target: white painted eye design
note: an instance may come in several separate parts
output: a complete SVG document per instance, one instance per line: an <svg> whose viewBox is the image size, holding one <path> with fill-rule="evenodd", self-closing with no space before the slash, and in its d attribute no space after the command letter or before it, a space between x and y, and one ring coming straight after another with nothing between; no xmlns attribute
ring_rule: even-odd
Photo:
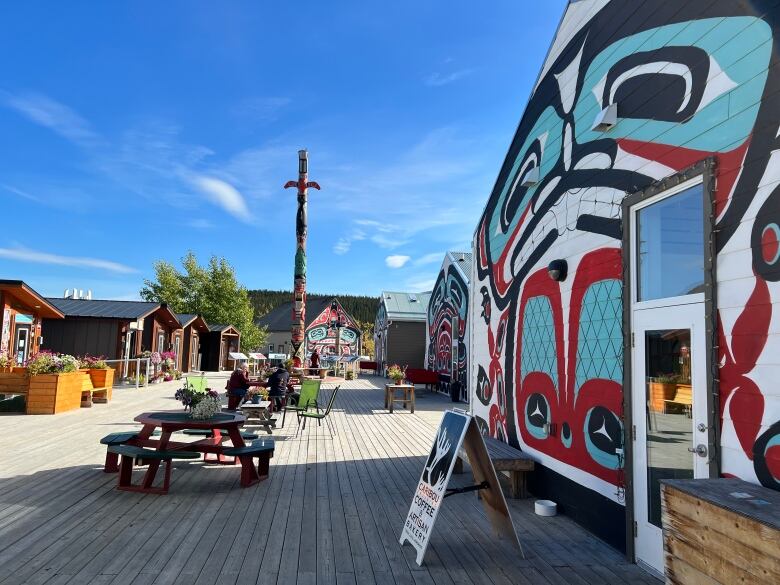
<svg viewBox="0 0 780 585"><path fill-rule="evenodd" d="M632 54L616 62L609 71L593 88L594 95L602 108L617 103L618 118L644 119L671 122L685 122L717 98L736 87L736 83L727 76L714 57L698 47L668 46L659 49ZM647 87L654 88L652 92L647 92Z"/></svg>

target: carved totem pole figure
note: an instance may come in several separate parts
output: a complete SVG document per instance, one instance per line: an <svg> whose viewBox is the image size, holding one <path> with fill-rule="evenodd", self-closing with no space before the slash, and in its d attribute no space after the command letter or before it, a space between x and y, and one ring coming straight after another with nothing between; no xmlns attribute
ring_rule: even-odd
<svg viewBox="0 0 780 585"><path fill-rule="evenodd" d="M303 347L305 332L306 273L306 242L308 229L307 216L307 201L308 187L320 190L320 186L315 182L308 182L308 153L305 149L298 152L299 158L299 179L295 181L288 181L283 188L297 187L296 245L291 333L292 357L295 367L302 367L304 358Z"/></svg>

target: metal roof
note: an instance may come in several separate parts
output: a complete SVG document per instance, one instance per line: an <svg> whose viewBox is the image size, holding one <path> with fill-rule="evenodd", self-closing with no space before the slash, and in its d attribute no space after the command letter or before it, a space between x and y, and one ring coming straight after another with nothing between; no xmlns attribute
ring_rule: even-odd
<svg viewBox="0 0 780 585"><path fill-rule="evenodd" d="M416 293L405 292L383 291L381 299L385 306L388 320L405 321L426 321L427 309L431 294L430 292Z"/></svg>
<svg viewBox="0 0 780 585"><path fill-rule="evenodd" d="M278 306L265 315L256 320L257 326L266 327L270 331L290 331L292 324L292 301L288 301ZM334 299L332 298L317 298L306 300L306 313L305 326L308 327L315 318L319 315L328 307Z"/></svg>
<svg viewBox="0 0 780 585"><path fill-rule="evenodd" d="M454 263L456 263L462 271L468 282L471 277L472 259L473 257L471 252L465 252L449 251L448 253L451 257Z"/></svg>
<svg viewBox="0 0 780 585"><path fill-rule="evenodd" d="M0 279L0 294L4 291L8 293L19 302L25 305L23 308L32 310L42 317L47 318L64 318L62 312L46 299L21 280L14 280Z"/></svg>
<svg viewBox="0 0 780 585"><path fill-rule="evenodd" d="M177 318L182 326L185 327L199 316L196 314L176 314Z"/></svg>
<svg viewBox="0 0 780 585"><path fill-rule="evenodd" d="M208 325L209 331L212 332L223 332L231 328L235 330L236 332L240 334L239 330L234 326L227 324L216 324L212 325Z"/></svg>
<svg viewBox="0 0 780 585"><path fill-rule="evenodd" d="M67 317L86 317L128 319L133 320L147 316L162 305L154 302L83 299L55 298L49 297L45 300L53 305Z"/></svg>

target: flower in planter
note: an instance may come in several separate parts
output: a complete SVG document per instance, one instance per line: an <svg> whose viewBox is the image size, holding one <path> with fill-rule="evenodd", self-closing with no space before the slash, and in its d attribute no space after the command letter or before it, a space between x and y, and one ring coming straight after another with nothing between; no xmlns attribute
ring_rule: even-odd
<svg viewBox="0 0 780 585"><path fill-rule="evenodd" d="M79 369L80 363L76 357L65 354L58 354L44 350L30 357L25 364L27 371L30 376L49 374L73 372Z"/></svg>
<svg viewBox="0 0 780 585"><path fill-rule="evenodd" d="M207 393L196 405L191 408L190 415L192 419L205 420L214 417L221 409L221 404L219 398L211 395Z"/></svg>
<svg viewBox="0 0 780 585"><path fill-rule="evenodd" d="M388 377L392 379L397 383L398 383L404 379L406 370L406 367L402 368L398 364L393 364L388 368L387 373Z"/></svg>
<svg viewBox="0 0 780 585"><path fill-rule="evenodd" d="M155 365L159 365L162 361L162 358L159 352L152 352L150 355L151 363Z"/></svg>
<svg viewBox="0 0 780 585"><path fill-rule="evenodd" d="M106 361L104 356L90 356L88 354L79 359L81 369L82 368L91 369L107 369L108 365Z"/></svg>
<svg viewBox="0 0 780 585"><path fill-rule="evenodd" d="M7 352L0 352L0 369L12 367L14 365L14 361L10 358Z"/></svg>

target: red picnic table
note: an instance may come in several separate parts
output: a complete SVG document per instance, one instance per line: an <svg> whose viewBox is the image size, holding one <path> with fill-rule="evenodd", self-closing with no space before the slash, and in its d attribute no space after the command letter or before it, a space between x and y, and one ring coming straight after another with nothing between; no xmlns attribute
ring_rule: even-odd
<svg viewBox="0 0 780 585"><path fill-rule="evenodd" d="M127 441L128 445L152 448L160 453L193 452L208 454L216 454L218 462L225 463L224 456L232 456L238 459L242 465L241 482L243 488L268 478L270 458L273 454L273 441L246 446L238 428L247 420L244 414L225 412L215 414L212 418L203 420L193 419L188 413L167 411L143 413L135 417L135 421L144 424L143 428L134 439ZM170 441L171 433L187 429L199 429L211 431L211 436L192 442ZM147 489L152 488L161 459L148 459L149 465L141 487ZM225 438L223 431L226 431L233 447L226 447L222 443ZM162 428L159 438L152 436L157 427ZM254 456L260 459L256 470L252 460ZM229 462L235 464L235 459Z"/></svg>

